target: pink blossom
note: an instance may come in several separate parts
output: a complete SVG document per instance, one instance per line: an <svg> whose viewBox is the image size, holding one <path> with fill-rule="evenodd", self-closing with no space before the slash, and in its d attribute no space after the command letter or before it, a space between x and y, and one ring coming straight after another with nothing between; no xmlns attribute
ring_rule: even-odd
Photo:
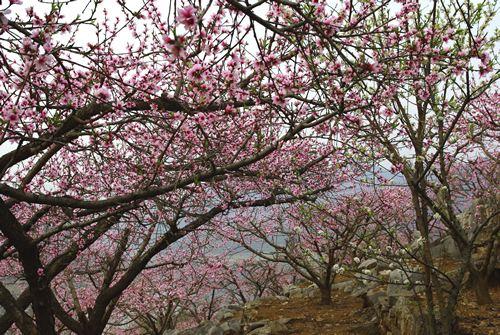
<svg viewBox="0 0 500 335"><path fill-rule="evenodd" d="M479 70L480 76L484 76L489 73L493 70L491 66L482 64L479 65Z"/></svg>
<svg viewBox="0 0 500 335"><path fill-rule="evenodd" d="M426 80L429 85L433 85L438 82L440 78L438 74L436 73L430 73L426 78Z"/></svg>
<svg viewBox="0 0 500 335"><path fill-rule="evenodd" d="M384 107L382 107L380 111L381 111L382 115L388 117L392 116L394 113L392 109Z"/></svg>
<svg viewBox="0 0 500 335"><path fill-rule="evenodd" d="M181 36L176 39L174 39L168 36L169 35L163 35L163 40L165 44L167 49L175 58L179 58L181 59L185 58L186 54L183 44L184 42L184 37Z"/></svg>
<svg viewBox="0 0 500 335"><path fill-rule="evenodd" d="M283 97L279 95L274 95L272 98L273 105L274 104L283 107L287 106L286 105L286 99Z"/></svg>
<svg viewBox="0 0 500 335"><path fill-rule="evenodd" d="M7 26L9 21L5 15L11 14L10 13L11 11L7 9L8 10L0 11L0 22L3 26Z"/></svg>
<svg viewBox="0 0 500 335"><path fill-rule="evenodd" d="M375 74L380 72L382 69L382 67L378 61L374 61L373 63L369 64L368 65L368 70L373 73Z"/></svg>
<svg viewBox="0 0 500 335"><path fill-rule="evenodd" d="M53 48L52 43L50 41L46 41L48 42L44 43L43 48L47 54L52 52Z"/></svg>
<svg viewBox="0 0 500 335"><path fill-rule="evenodd" d="M345 116L346 122L347 120L350 124L351 123L355 124L359 126L361 123L361 121L359 117L355 115L351 114L346 114Z"/></svg>
<svg viewBox="0 0 500 335"><path fill-rule="evenodd" d="M394 165L391 168L391 172L395 174L399 173L404 170L404 165L402 163L398 163Z"/></svg>
<svg viewBox="0 0 500 335"><path fill-rule="evenodd" d="M106 87L102 86L95 91L95 95L98 99L106 101L109 101L111 97L111 93L110 92Z"/></svg>
<svg viewBox="0 0 500 335"><path fill-rule="evenodd" d="M196 9L192 6L188 6L178 10L178 12L177 21L182 24L188 29L190 29L194 27L196 23L197 20L196 15Z"/></svg>
<svg viewBox="0 0 500 335"><path fill-rule="evenodd" d="M188 70L187 75L188 79L189 79L193 81L197 81L197 82L201 81L206 78L205 70L202 64L198 63L196 63Z"/></svg>
<svg viewBox="0 0 500 335"><path fill-rule="evenodd" d="M487 66L489 64L490 60L490 56L488 52L483 52L485 53L482 53L479 57L481 61L482 65Z"/></svg>
<svg viewBox="0 0 500 335"><path fill-rule="evenodd" d="M44 269L42 268L38 268L37 270L37 274L40 278L41 277L44 275Z"/></svg>
<svg viewBox="0 0 500 335"><path fill-rule="evenodd" d="M10 122L15 122L19 120L19 117L17 113L8 113L7 116L7 120Z"/></svg>
<svg viewBox="0 0 500 335"><path fill-rule="evenodd" d="M52 60L51 56L47 55L41 55L35 60L34 64L37 69L41 71L41 70L45 70L48 66L50 66Z"/></svg>

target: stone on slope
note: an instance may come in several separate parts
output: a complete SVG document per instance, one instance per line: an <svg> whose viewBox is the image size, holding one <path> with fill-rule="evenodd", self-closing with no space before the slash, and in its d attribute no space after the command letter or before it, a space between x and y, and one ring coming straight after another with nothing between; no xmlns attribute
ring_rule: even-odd
<svg viewBox="0 0 500 335"><path fill-rule="evenodd" d="M359 266L360 269L371 269L376 267L377 265L377 260L372 258L373 259L367 259L362 262Z"/></svg>
<svg viewBox="0 0 500 335"><path fill-rule="evenodd" d="M223 332L223 335L237 335L241 334L242 329L241 325L241 321L238 319L231 319L219 325Z"/></svg>
<svg viewBox="0 0 500 335"><path fill-rule="evenodd" d="M354 281L352 280L346 280L348 281L344 281L337 283L333 284L332 287L333 290L341 290L345 292L351 291L354 285Z"/></svg>
<svg viewBox="0 0 500 335"><path fill-rule="evenodd" d="M271 321L264 326L253 330L246 335L281 335L290 334L290 329L284 324L278 320L273 320L275 321Z"/></svg>

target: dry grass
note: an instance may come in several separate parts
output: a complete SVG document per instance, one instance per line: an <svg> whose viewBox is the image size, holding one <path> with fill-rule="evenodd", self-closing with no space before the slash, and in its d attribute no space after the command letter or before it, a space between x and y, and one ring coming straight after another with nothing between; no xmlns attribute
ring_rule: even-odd
<svg viewBox="0 0 500 335"><path fill-rule="evenodd" d="M473 291L466 291L462 296L458 308L458 317L461 335L495 335L500 334L500 285L489 289L494 303L490 305L479 306L475 301L475 297Z"/></svg>
<svg viewBox="0 0 500 335"><path fill-rule="evenodd" d="M252 320L275 320L281 318L290 318L288 325L292 330L291 334L302 335L367 335L376 334L377 327L371 321L374 316L373 309L362 309L362 299L351 297L348 293L334 291L332 297L334 301L332 306L319 306L319 299L309 298L310 299L294 298L284 301L269 298L263 300L261 304L252 311ZM500 334L500 285L491 289L494 304L487 306L480 306L475 302L474 293L470 291L465 291L462 296L458 308L458 314L460 329L457 335L493 335Z"/></svg>
<svg viewBox="0 0 500 335"><path fill-rule="evenodd" d="M319 299L310 298L308 299L291 299L287 301L282 301L267 299L260 305L256 309L253 315L253 320L288 318L292 319L288 326L293 330L292 334L309 335L364 335L369 333L362 329L364 324L369 328L374 328L368 325L374 314L368 309L362 310L362 299L354 298L347 294L342 292L334 292L332 297L334 302L332 306L323 306L319 305Z"/></svg>

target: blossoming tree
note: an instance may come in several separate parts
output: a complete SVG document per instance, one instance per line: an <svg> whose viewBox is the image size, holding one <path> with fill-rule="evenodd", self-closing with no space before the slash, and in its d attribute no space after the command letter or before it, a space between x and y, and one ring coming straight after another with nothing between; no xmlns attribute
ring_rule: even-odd
<svg viewBox="0 0 500 335"><path fill-rule="evenodd" d="M197 230L237 210L310 200L335 185L338 166L347 158L354 162L387 160L403 174L411 190L418 227L424 239L425 264L433 264L429 255L428 212L440 214L447 229L464 251L473 246L461 228L447 194L444 208L437 200L439 191L448 192L448 166L454 162L451 134L497 78L487 26L494 10L487 5L433 2L425 8L414 1L254 1L172 1L168 4L151 0L133 4L120 0L111 8L101 1L39 2L4 1L0 3L0 279L19 281L20 295L0 282L1 332L16 327L21 333L50 335L65 329L80 334L101 334L117 315L123 296L140 282L143 272L170 262L173 249ZM425 268L431 334L437 333L432 288L437 279L430 266ZM450 297L443 324L449 334L458 288Z"/></svg>
<svg viewBox="0 0 500 335"><path fill-rule="evenodd" d="M167 251L179 240L215 218L237 208L263 206L293 201L329 187L317 176L319 163L328 165L336 145L318 139L319 132L330 131L339 117L368 104L353 97L351 86L339 87L334 96L339 103L321 109L310 99L312 93L308 88L315 78L315 68L310 66L309 53L270 27L256 29L254 18L238 11L238 4L215 2L195 4L187 1L172 2L169 10L152 0L134 6L120 0L112 12L101 2L38 3L34 6L18 1L2 1L0 16L1 140L0 171L0 277L17 280L23 290L18 296L5 285L0 285L0 303L4 309L0 322L2 332L14 326L26 334L53 334L64 329L81 334L101 334L116 314L122 296L148 267L160 265ZM355 73L357 64L345 63ZM296 187L298 178L306 187ZM30 305L34 318L26 312Z"/></svg>
<svg viewBox="0 0 500 335"><path fill-rule="evenodd" d="M433 1L424 2L401 0L393 3L372 1L339 3L326 1L302 2L275 2L270 20L254 18L255 22L276 32L309 52L308 62L314 69L315 81L313 85L319 93L313 99L317 105L325 107L335 104L335 93L340 88L352 85L361 89L352 94L354 99L370 101L370 106L353 113L345 113L338 128L349 130L354 138L363 139L364 143L353 143L344 139L345 146L353 146L359 155L392 165L393 172L402 174L411 193L417 226L423 239L423 260L425 276L428 334L451 334L455 319L455 308L464 275L474 248L474 234L468 237L458 217L461 210L452 198L450 184L452 166L461 160L467 150L475 146L470 141L457 146L452 136L461 136L458 124L474 120L474 111L484 96L493 97L494 110L498 110L494 83L498 78L497 60L493 56L497 36L493 31L492 21L496 11L496 1L471 2ZM462 252L462 269L457 278L452 279L452 291L446 298L441 288L440 271L436 271L430 251L432 218L434 214L439 215L445 228ZM250 17L255 16L261 2L249 7L235 1L229 1ZM305 26L299 32L295 29L286 29L293 24ZM499 213L494 212L484 219L488 222ZM353 34L346 27L354 28L359 33ZM355 71L345 64L357 64ZM439 299L433 299L437 290ZM498 152L494 147L488 151ZM439 323L436 317L439 312Z"/></svg>
<svg viewBox="0 0 500 335"><path fill-rule="evenodd" d="M278 206L264 215L260 213L249 213L240 215L229 224L234 227L235 231L225 235L237 241L254 254L270 262L282 263L291 267L298 276L309 281L318 287L320 294L320 303L326 305L332 304L332 286L338 274L342 273L352 265L358 248L373 239L379 238L379 233L372 221L372 217L389 217L391 206L380 200L384 195L359 190L351 195L352 190L347 190L345 195L340 194L335 191L325 195L313 202L299 202L292 205Z"/></svg>

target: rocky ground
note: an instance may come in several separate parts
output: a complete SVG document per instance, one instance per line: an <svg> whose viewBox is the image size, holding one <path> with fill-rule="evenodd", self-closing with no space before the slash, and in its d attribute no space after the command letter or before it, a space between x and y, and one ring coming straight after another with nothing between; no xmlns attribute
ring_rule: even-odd
<svg viewBox="0 0 500 335"><path fill-rule="evenodd" d="M410 262L401 268L396 268L394 264L382 258L378 259L371 258L358 264L357 270L348 277L340 276L333 286L332 296L333 304L325 307L319 304L318 290L314 285L304 284L291 285L283 290L284 295L256 300L243 306L226 306L216 313L212 319L192 329L181 331L168 331L163 335L275 335L286 334L309 335L375 335L379 334L402 335L427 335L421 310L423 301L423 273L419 266ZM455 335L485 335L500 334L500 285L490 289L494 304L486 306L478 306L473 292L467 289L463 291L458 304L458 315L459 327ZM440 269L444 270L449 276L453 276L457 265L448 249L440 245L436 245L447 255L436 259Z"/></svg>
<svg viewBox="0 0 500 335"><path fill-rule="evenodd" d="M289 334L306 335L358 335L379 334L375 313L372 308L362 308L362 300L351 296L343 292L335 292L334 297L334 304L330 306L319 306L316 298L292 298L287 301L272 300L263 302L256 310L256 318L268 319L291 318L291 320L287 325L290 330ZM495 304L488 306L478 306L474 300L474 294L468 291L463 295L459 305L459 317L460 329L457 335L493 335L500 334L500 286L492 289L492 293Z"/></svg>
<svg viewBox="0 0 500 335"><path fill-rule="evenodd" d="M460 325L459 334L468 335L493 335L500 334L500 286L492 288L491 292L494 304L485 306L480 306L476 304L473 292L467 291L463 294L459 304L458 310L459 324Z"/></svg>
<svg viewBox="0 0 500 335"><path fill-rule="evenodd" d="M376 312L373 307L363 308L363 300L343 290L334 290L332 297L334 303L330 306L321 306L313 288L303 288L300 294L296 291L291 293L289 297L280 296L261 299L250 303L242 307L238 306L229 306L216 314L213 320L194 329L183 331L170 331L165 335L237 335L241 334L256 335L292 334L301 335L374 335L381 334ZM474 300L474 294L470 291L465 291L460 300L458 311L460 327L456 335L495 335L500 333L500 285L491 289L492 296L495 304L487 306L478 306Z"/></svg>
<svg viewBox="0 0 500 335"><path fill-rule="evenodd" d="M289 320L286 324L288 330L288 334L300 334L304 335L325 334L345 335L350 334L378 334L375 314L372 309L362 309L363 304L361 299L353 297L346 293L339 291L333 294L333 299L334 303L330 306L322 306L318 304L318 298L313 298L293 297L286 300L266 299L252 310L252 318L256 320L263 319Z"/></svg>

